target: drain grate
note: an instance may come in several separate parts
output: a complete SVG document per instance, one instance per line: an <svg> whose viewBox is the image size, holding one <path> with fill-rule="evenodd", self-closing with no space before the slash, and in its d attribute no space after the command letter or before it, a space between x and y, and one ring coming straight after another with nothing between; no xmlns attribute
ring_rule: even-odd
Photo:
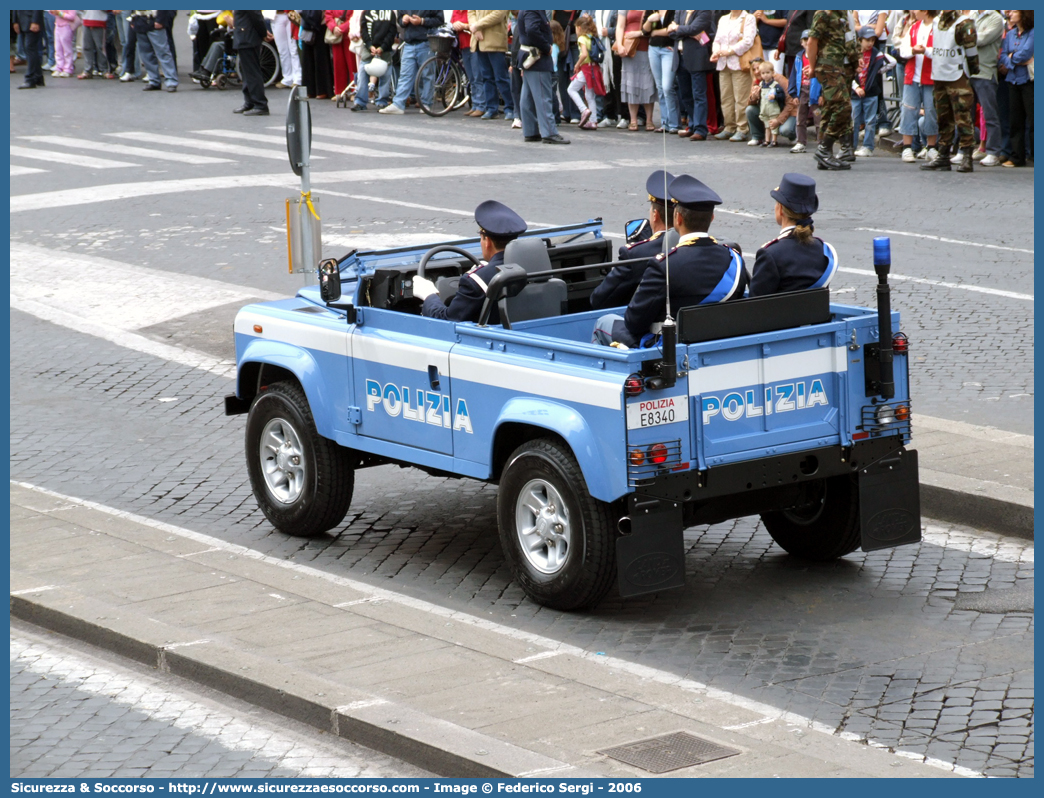
<svg viewBox="0 0 1044 798"><path fill-rule="evenodd" d="M598 752L617 760L634 766L652 773L661 773L701 764L739 754L739 750L722 746L685 732L676 732L605 749Z"/></svg>

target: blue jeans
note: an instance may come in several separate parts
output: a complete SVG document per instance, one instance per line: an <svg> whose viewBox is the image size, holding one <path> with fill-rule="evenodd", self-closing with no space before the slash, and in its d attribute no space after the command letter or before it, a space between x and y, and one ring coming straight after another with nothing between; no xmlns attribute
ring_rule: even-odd
<svg viewBox="0 0 1044 798"><path fill-rule="evenodd" d="M690 74L693 109L689 117L689 127L693 133L697 133L706 137L708 135L707 120L709 106L707 98L707 73L701 71Z"/></svg>
<svg viewBox="0 0 1044 798"><path fill-rule="evenodd" d="M55 16L45 10L44 15L46 37L47 63L51 64L55 64Z"/></svg>
<svg viewBox="0 0 1044 798"><path fill-rule="evenodd" d="M393 71L390 65L384 75L379 78L377 84L378 94L375 105L380 108L389 104ZM367 107L369 98L369 76L361 70L356 79L355 105L363 108ZM366 61L364 65L370 62Z"/></svg>
<svg viewBox="0 0 1044 798"><path fill-rule="evenodd" d="M546 138L557 134L558 130L554 120L552 89L552 74L548 72L535 72L530 70L523 72L522 83L520 116L522 121L523 135L527 137L539 136Z"/></svg>
<svg viewBox="0 0 1044 798"><path fill-rule="evenodd" d="M485 112L497 112L499 108L498 93L499 98L503 100L505 117L514 117L514 112L510 78L508 73L506 60L504 52L489 52L479 51L475 53L477 57L478 69L483 86L483 95L484 105L478 107Z"/></svg>
<svg viewBox="0 0 1044 798"><path fill-rule="evenodd" d="M859 147L859 124L865 124L865 129L862 146L872 151L874 147L877 120L878 96L867 96L860 98L853 93L851 101L852 108L853 138L853 146Z"/></svg>
<svg viewBox="0 0 1044 798"><path fill-rule="evenodd" d="M401 51L401 61L399 79L395 96L393 102L398 108L405 110L407 101L413 92L417 73L423 63L432 56L432 52L426 41L405 43ZM418 99L426 106L430 106L434 100L434 70L430 67L421 75L421 91L422 97Z"/></svg>
<svg viewBox="0 0 1044 798"><path fill-rule="evenodd" d="M650 46L648 50L650 66L658 93L660 106L660 126L670 130L677 130L679 123L678 105L675 85L674 50L668 47Z"/></svg>
<svg viewBox="0 0 1044 798"><path fill-rule="evenodd" d="M985 144L985 149L988 154L999 155L1001 150L1001 141L1002 137L997 98L998 90L998 83L996 79L989 80L972 77L970 81L977 100L982 109L985 120L986 133Z"/></svg>
<svg viewBox="0 0 1044 798"><path fill-rule="evenodd" d="M462 65L468 78L472 110L484 110L484 87L480 78L480 74L477 53L472 52L469 48L461 48Z"/></svg>
<svg viewBox="0 0 1044 798"><path fill-rule="evenodd" d="M924 136L935 137L938 133L938 127L933 95L933 86L914 83L903 87L901 116L899 133L905 136L916 136L918 132L919 109L924 108L924 117L923 132Z"/></svg>
<svg viewBox="0 0 1044 798"><path fill-rule="evenodd" d="M149 82L154 85L160 85L160 70L162 69L167 88L178 87L178 78L173 58L169 47L166 29L150 29L146 35L137 36L137 50L148 77Z"/></svg>

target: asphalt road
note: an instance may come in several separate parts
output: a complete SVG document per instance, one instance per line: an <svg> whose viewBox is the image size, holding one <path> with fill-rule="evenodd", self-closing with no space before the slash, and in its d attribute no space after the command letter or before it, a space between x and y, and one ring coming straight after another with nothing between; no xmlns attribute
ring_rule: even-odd
<svg viewBox="0 0 1044 798"><path fill-rule="evenodd" d="M1032 687L1032 548L975 549L959 527L934 525L921 545L811 567L787 559L753 518L686 532L688 586L682 591L605 605L585 617L551 612L529 603L507 573L495 532L495 487L384 467L360 473L352 511L335 533L309 543L276 534L253 504L242 459L242 419L222 417L220 397L232 389L217 360L230 354L231 315L251 297L291 293L303 278L286 274L282 203L297 190L281 145L280 115L247 119L230 114L240 97L183 84L178 93L141 93L141 84L51 80L43 91L11 93L12 253L24 244L12 266L12 284L21 298L11 317L11 477L156 518L593 648L670 670L899 746L995 775L1033 774ZM1033 434L1032 169L925 175L893 158L876 157L846 173L811 172L812 158L727 144L667 140L667 168L695 174L721 193L725 203L711 232L740 242L748 255L775 234L768 193L784 171L809 171L820 183L817 232L836 246L847 269L869 270L873 231L894 230L894 271L901 277L893 300L911 340L916 411ZM565 129L570 147L525 144L504 122L353 114L316 102L316 187L329 251L474 234L473 206L490 195L509 203L532 224L559 224L601 216L610 232L644 212L644 177L664 163L664 142L653 134ZM873 304L873 278L844 270L832 286L839 301ZM198 158L196 163L110 149L112 144ZM83 165L82 156L133 165ZM194 364L185 347L214 357ZM281 108L286 93L271 92L273 109ZM143 352L141 341L168 345ZM344 144L370 150L345 155Z"/></svg>

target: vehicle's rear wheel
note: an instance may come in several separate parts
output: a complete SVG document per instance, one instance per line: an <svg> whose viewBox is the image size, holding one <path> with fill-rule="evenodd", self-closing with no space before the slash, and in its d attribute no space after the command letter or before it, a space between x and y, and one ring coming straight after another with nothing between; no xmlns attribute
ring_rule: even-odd
<svg viewBox="0 0 1044 798"><path fill-rule="evenodd" d="M790 554L803 559L825 562L837 559L855 550L861 543L861 533L857 480L854 476L842 475L809 483L804 504L785 510L761 514L762 521L775 542Z"/></svg>
<svg viewBox="0 0 1044 798"><path fill-rule="evenodd" d="M299 386L291 382L279 382L262 389L251 406L246 425L246 452L249 476L255 498L268 520L280 531L294 536L311 537L331 529L343 519L350 505L354 486L354 474L348 451L318 434L307 399Z"/></svg>
<svg viewBox="0 0 1044 798"><path fill-rule="evenodd" d="M593 606L601 600L616 580L614 518L609 505L590 496L582 472L568 448L558 441L544 438L525 443L510 455L502 473L498 494L498 517L500 537L505 556L525 593L536 602L559 610L574 610Z"/></svg>

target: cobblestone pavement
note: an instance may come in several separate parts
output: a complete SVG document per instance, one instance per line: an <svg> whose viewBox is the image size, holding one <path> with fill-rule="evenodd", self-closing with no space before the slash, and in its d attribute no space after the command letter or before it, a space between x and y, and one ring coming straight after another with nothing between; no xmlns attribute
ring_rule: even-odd
<svg viewBox="0 0 1044 798"><path fill-rule="evenodd" d="M332 739L298 724L142 666L91 653L83 646L21 626L12 630L10 640L10 686L11 776L24 778L139 777L155 778L414 777L431 775L425 771L350 742Z"/></svg>
<svg viewBox="0 0 1044 798"><path fill-rule="evenodd" d="M495 488L471 481L442 479L388 466L359 472L352 509L340 528L316 540L293 539L274 532L258 511L246 481L242 447L243 419L221 416L220 397L232 388L228 379L162 361L12 312L11 477L200 531L265 552L357 578L588 648L664 669L810 717L877 744L919 753L996 776L1033 776L1033 544L978 535L973 546L966 530L950 525L931 525L921 545L865 554L860 551L829 565L809 565L784 556L754 518L686 531L688 585L684 589L625 601L610 598L593 613L577 615L549 611L525 600L501 556L495 523ZM1022 597L995 613L962 608L973 594Z"/></svg>

